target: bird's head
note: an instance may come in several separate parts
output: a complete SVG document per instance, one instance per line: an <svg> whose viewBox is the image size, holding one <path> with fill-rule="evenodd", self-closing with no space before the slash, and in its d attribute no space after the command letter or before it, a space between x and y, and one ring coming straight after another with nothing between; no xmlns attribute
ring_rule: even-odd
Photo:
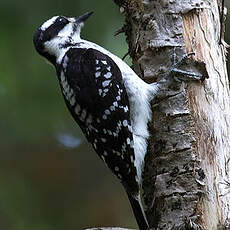
<svg viewBox="0 0 230 230"><path fill-rule="evenodd" d="M55 65L57 60L61 54L64 49L78 42L80 39L81 28L83 27L85 20L94 12L88 12L81 16L68 18L63 16L55 16L43 23L36 31L33 39L34 45L38 53L47 59L53 64Z"/></svg>

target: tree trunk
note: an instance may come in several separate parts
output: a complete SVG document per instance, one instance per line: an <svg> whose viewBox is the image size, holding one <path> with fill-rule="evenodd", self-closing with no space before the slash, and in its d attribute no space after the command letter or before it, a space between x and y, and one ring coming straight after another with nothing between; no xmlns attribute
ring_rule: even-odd
<svg viewBox="0 0 230 230"><path fill-rule="evenodd" d="M131 229L127 229L116 227L98 227L99 228L84 229L87 230L133 230Z"/></svg>
<svg viewBox="0 0 230 230"><path fill-rule="evenodd" d="M202 229L206 230L219 229L225 229L230 219L230 181L229 177L230 155L230 123L229 90L225 59L225 48L223 44L219 44L220 38L220 17L219 10L221 6L219 0L192 0L188 1L174 0L162 0L158 1L142 0L114 0L124 14L126 19L124 29L129 46L129 53L132 58L135 71L148 82L157 81L164 75L172 64L172 54L175 49L178 58L189 52L195 52L192 71L194 71L194 62L197 72L206 73L202 69L202 62L206 64L206 68L209 78L203 82L196 83L180 84L179 87L167 89L153 103L153 118L149 127L151 135L148 152L146 159L143 186L145 203L147 210L147 216L151 226L156 229Z"/></svg>

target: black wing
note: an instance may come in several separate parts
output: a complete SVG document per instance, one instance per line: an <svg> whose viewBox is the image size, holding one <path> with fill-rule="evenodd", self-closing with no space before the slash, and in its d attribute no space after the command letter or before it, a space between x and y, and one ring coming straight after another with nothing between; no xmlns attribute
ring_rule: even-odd
<svg viewBox="0 0 230 230"><path fill-rule="evenodd" d="M136 170L134 166L135 154L134 156L133 137L131 127L129 105L128 97L122 80L122 76L118 67L110 57L94 49L89 49L71 48L67 53L63 59L61 69L59 72L60 84L62 88L66 103L72 115L81 128L83 132L99 156L107 165L112 171L121 181L128 190L138 192L138 185L136 181Z"/></svg>

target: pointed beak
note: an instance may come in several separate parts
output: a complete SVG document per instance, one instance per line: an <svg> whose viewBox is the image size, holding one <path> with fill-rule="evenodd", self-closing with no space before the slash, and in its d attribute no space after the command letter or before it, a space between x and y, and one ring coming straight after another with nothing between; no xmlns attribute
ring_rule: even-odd
<svg viewBox="0 0 230 230"><path fill-rule="evenodd" d="M78 17L75 17L74 19L76 24L77 23L78 24L83 23L94 13L92 12L88 12Z"/></svg>

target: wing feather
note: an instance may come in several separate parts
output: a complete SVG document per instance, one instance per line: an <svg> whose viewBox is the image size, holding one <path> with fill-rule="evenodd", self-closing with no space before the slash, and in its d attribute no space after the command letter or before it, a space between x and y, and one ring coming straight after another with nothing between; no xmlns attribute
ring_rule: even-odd
<svg viewBox="0 0 230 230"><path fill-rule="evenodd" d="M76 103L71 106L69 99L65 98L66 103L72 115L79 125L87 138L99 156L121 181L126 181L125 188L131 191L138 192L138 185L136 181L136 170L134 166L135 154L134 156L133 137L130 118L129 103L128 97L122 79L122 75L118 67L110 57L94 49L89 49L71 48L63 59L62 67L67 83L74 92Z"/></svg>

